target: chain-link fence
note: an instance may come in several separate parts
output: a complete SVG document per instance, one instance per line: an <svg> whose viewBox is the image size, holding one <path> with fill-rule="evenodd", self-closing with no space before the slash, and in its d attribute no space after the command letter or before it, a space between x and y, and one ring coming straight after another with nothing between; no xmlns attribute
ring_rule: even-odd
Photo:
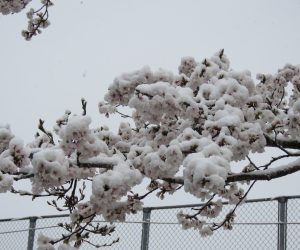
<svg viewBox="0 0 300 250"><path fill-rule="evenodd" d="M199 207L199 204L193 205L154 207L144 208L143 212L133 215L127 216L127 222L121 223L116 223L116 231L110 236L91 236L90 241L99 245L107 244L119 238L119 242L112 245L110 249L140 249L144 250L187 249L207 250L230 249L271 249L300 249L300 196L283 197L251 200L240 206L236 212L237 216L234 223L233 230L227 230L219 229L211 237L201 237L197 230L182 230L176 219L176 214L180 211L189 212L192 207ZM56 225L60 222L68 222L68 215L54 216L31 217L20 219L10 219L0 220L0 233L1 249L10 250L21 249L26 249L30 250L35 249L37 245L36 241L38 233L42 233L52 238L58 238L65 233L63 229ZM226 214L233 206L225 203L221 216ZM81 249L96 249L88 244L84 243ZM96 220L105 225L99 216Z"/></svg>

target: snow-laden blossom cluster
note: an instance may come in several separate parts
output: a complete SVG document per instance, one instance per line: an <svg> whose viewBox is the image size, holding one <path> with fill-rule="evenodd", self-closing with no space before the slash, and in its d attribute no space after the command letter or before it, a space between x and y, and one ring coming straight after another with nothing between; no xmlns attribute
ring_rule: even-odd
<svg viewBox="0 0 300 250"><path fill-rule="evenodd" d="M28 149L24 147L24 144L22 140L18 138L14 137L9 140L8 148L1 153L0 156L0 170L1 170L7 173L13 173L17 172L19 168L22 168L29 165L30 162L29 157L29 153Z"/></svg>
<svg viewBox="0 0 300 250"><path fill-rule="evenodd" d="M0 125L0 153L1 153L8 148L9 143L12 138L13 138L13 134L11 132L9 125Z"/></svg>
<svg viewBox="0 0 300 250"><path fill-rule="evenodd" d="M117 164L113 169L106 172L100 175L94 177L93 182L92 191L91 202L96 208L96 210L104 216L104 218L110 221L119 220L124 221L126 213L128 213L127 206L126 202L122 202L121 199L123 197L130 191L132 187L138 184L142 181L142 175L138 170L129 168L126 164ZM138 207L138 211L142 207ZM138 206L141 204L138 201Z"/></svg>
<svg viewBox="0 0 300 250"><path fill-rule="evenodd" d="M31 0L0 0L0 13L4 15L5 15L13 13L17 13L24 9L26 6Z"/></svg>
<svg viewBox="0 0 300 250"><path fill-rule="evenodd" d="M73 249L69 242L75 242L73 246L80 246L90 232L109 234L115 229L91 224L94 217L100 215L110 222L126 220L126 214L135 213L142 209L143 199L156 190L158 197L162 198L167 194L171 194L182 188L187 192L207 202L193 214L178 213L177 218L184 229L194 228L203 236L208 236L221 226L231 230L235 215L235 209L229 212L220 224L209 225L207 221L220 215L223 200L237 206L243 202L248 192L238 181L248 184L260 174L267 173L260 179L267 179L271 176L269 167L279 159L291 156L300 157L299 153L290 152L286 148L300 149L300 66L287 65L273 75L257 74L258 84L254 82L249 71L237 71L230 69L230 65L223 49L211 57L198 62L192 57L183 58L178 68L178 75L164 70L153 71L147 66L131 73L123 74L116 78L110 86L104 100L99 103L99 112L109 118L110 114L119 114L123 119L117 131L112 131L106 126L92 128L92 120L86 111L86 101L82 100L83 112L80 116L67 111L57 121L52 132L46 129L44 121L40 120L39 131L32 142L26 145L19 139L13 135L8 125L0 125L0 192L11 192L38 197L43 195L57 197L49 204L61 211L66 208L70 211L71 223L63 226L71 233L63 236L64 243L59 249ZM284 154L273 157L270 163L257 167L250 157L250 153L262 153L267 146L278 147ZM31 193L12 189L13 182L29 178L32 183ZM141 183L143 179L150 180L147 192L143 195L132 192L133 188ZM53 241L41 235L39 242L40 249L51 249ZM249 161L241 172L232 167L232 163L241 160ZM286 174L296 170L299 164L295 163L287 166ZM90 183L92 193L88 198L85 194L86 183ZM57 204L59 200L65 201L62 207ZM129 110L133 113L122 113ZM126 107L120 111L120 106Z"/></svg>
<svg viewBox="0 0 300 250"><path fill-rule="evenodd" d="M205 189L209 192L217 193L221 190L224 190L225 185L225 181L227 177L230 167L229 163L223 158L219 156L214 156L206 157L201 153L197 154L193 154L187 157L184 164L185 168L184 171L185 187L185 191L189 192L200 198L204 200L207 196Z"/></svg>
<svg viewBox="0 0 300 250"><path fill-rule="evenodd" d="M37 250L55 250L55 248L51 242L54 240L46 236L41 233L41 234L38 235L37 244L38 245ZM79 248L75 247L74 247L66 243L63 243L58 246L57 250L76 250Z"/></svg>
<svg viewBox="0 0 300 250"><path fill-rule="evenodd" d="M55 186L59 186L65 183L67 175L69 165L64 153L61 149L45 149L45 150L35 153L32 162L34 178L33 181L33 193L39 193L43 191L43 188L47 188Z"/></svg>
<svg viewBox="0 0 300 250"><path fill-rule="evenodd" d="M8 191L10 191L11 188L13 184L13 179L10 175L6 174L2 174L0 171L0 193L4 193Z"/></svg>
<svg viewBox="0 0 300 250"><path fill-rule="evenodd" d="M42 29L46 28L50 25L48 8L53 5L52 1L50 0L40 0L41 6L36 10L32 8L28 11L26 17L27 15L28 22L27 29L22 31L21 33L24 38L29 41L32 37L42 33ZM32 0L0 0L0 13L3 15L14 14L19 12L26 8L27 6L31 1Z"/></svg>
<svg viewBox="0 0 300 250"><path fill-rule="evenodd" d="M288 123L289 133L291 137L299 137L300 125L300 100L296 100L298 101L294 102L292 107L289 112L288 117Z"/></svg>
<svg viewBox="0 0 300 250"><path fill-rule="evenodd" d="M37 250L55 250L55 249L51 243L50 243L52 239L42 234L39 234L38 237L37 242L38 246Z"/></svg>
<svg viewBox="0 0 300 250"><path fill-rule="evenodd" d="M66 155L70 155L75 151L79 154L81 158L88 158L96 156L102 153L107 153L108 149L107 145L103 141L98 139L95 135L89 128L91 122L91 118L88 116L73 116L68 118L67 124L61 126L58 130L58 134L61 139L60 146L65 152Z"/></svg>
<svg viewBox="0 0 300 250"><path fill-rule="evenodd" d="M209 236L213 234L213 232L212 228L203 221L198 220L196 216L192 216L184 214L181 210L177 215L177 218L179 222L184 230L192 228L199 231L200 235L203 236ZM215 202L211 202L200 211L200 214L208 218L214 218L218 216L222 210L223 205L221 200L220 199Z"/></svg>

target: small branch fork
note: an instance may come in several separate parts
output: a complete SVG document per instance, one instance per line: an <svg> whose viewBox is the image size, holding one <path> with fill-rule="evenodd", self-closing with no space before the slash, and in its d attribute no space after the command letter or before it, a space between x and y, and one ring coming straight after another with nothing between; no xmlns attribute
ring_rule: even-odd
<svg viewBox="0 0 300 250"><path fill-rule="evenodd" d="M214 231L222 227L223 226L227 229L232 229L232 225L231 225L233 221L235 216L235 212L239 206L246 198L248 194L251 190L256 182L257 181L253 181L252 183L244 195L240 198L238 202L231 211L227 214L225 218L221 223L217 224L214 223L212 227L213 232Z"/></svg>
<svg viewBox="0 0 300 250"><path fill-rule="evenodd" d="M188 215L187 218L190 219L194 219L194 218L196 219L198 215L200 215L202 211L206 208L211 205L212 200L215 198L216 194L213 194L211 198L200 208L199 209L195 208L192 208L192 210L197 210L197 212L191 215Z"/></svg>
<svg viewBox="0 0 300 250"><path fill-rule="evenodd" d="M44 121L41 119L39 119L39 122L38 129L44 133L50 140L50 143L54 145L55 145L52 133L48 131L44 128Z"/></svg>
<svg viewBox="0 0 300 250"><path fill-rule="evenodd" d="M97 244L93 243L89 240L89 235L90 233L99 235L104 236L111 235L111 233L115 231L115 227L113 226L102 226L98 223L95 225L93 225L93 221L96 215L97 214L92 214L84 218L79 218L79 223L75 225L75 226L67 223L63 224L64 223L60 223L59 226L63 228L69 232L67 235L63 234L61 238L49 242L53 245L56 244L62 241L65 242L69 242L74 235L76 238L74 245L74 247L79 248L82 244L84 242L89 244L97 248L108 246L111 246L116 243L119 242L119 238L116 239L109 243L106 243L102 245ZM85 220L87 221L82 226L81 223L84 219Z"/></svg>
<svg viewBox="0 0 300 250"><path fill-rule="evenodd" d="M84 117L87 113L87 102L83 97L81 100L82 108L83 112L82 110L82 114Z"/></svg>
<svg viewBox="0 0 300 250"><path fill-rule="evenodd" d="M117 238L111 242L100 245L94 243L89 240L89 234L95 234L103 236L111 235L112 232L114 232L115 228L114 226L100 225L100 223L92 223L96 215L97 214L93 213L84 218L80 215L78 219L74 222L68 223L60 223L59 226L65 229L68 233L62 235L59 239L53 240L49 243L53 244L53 245L62 241L66 243L70 241L75 237L74 247L80 247L82 243L87 243L97 248L108 246L111 246L119 241L119 238ZM62 186L53 188L45 190L45 193L39 194L35 194L25 191L19 191L12 188L10 192L24 196L32 196L32 200L38 197L56 197L57 200L47 201L48 205L55 207L59 211L67 211L71 214L75 210L77 205L85 199L84 191L86 187L84 181L81 188L78 188L78 180L73 179L66 183L68 187ZM62 208L59 206L57 202L59 200L64 200ZM79 195L75 193L79 192Z"/></svg>

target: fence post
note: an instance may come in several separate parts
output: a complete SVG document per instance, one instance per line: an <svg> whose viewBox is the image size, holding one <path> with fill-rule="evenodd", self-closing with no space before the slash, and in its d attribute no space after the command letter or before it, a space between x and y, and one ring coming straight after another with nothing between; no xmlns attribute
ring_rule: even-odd
<svg viewBox="0 0 300 250"><path fill-rule="evenodd" d="M144 208L143 211L143 216L142 233L141 246L141 250L148 250L149 242L150 223L151 212L151 208Z"/></svg>
<svg viewBox="0 0 300 250"><path fill-rule="evenodd" d="M29 220L29 226L28 237L28 241L27 250L33 250L34 242L35 232L37 217L30 217Z"/></svg>
<svg viewBox="0 0 300 250"><path fill-rule="evenodd" d="M287 236L287 223L286 225L287 219L287 198L285 197L279 197L278 200L278 223L279 221L278 228L278 250L286 250Z"/></svg>

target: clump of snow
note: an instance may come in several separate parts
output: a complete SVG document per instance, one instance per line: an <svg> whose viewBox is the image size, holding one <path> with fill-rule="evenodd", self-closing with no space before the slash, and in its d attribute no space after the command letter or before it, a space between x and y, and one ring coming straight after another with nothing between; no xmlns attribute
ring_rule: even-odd
<svg viewBox="0 0 300 250"><path fill-rule="evenodd" d="M197 197L202 199L206 198L208 194L212 192L217 193L224 190L225 182L229 172L230 168L229 162L223 158L219 156L214 156L206 157L201 153L193 153L186 158L184 162L184 173L183 171L184 179L184 185L185 191L191 193Z"/></svg>
<svg viewBox="0 0 300 250"><path fill-rule="evenodd" d="M0 171L0 193L4 193L11 190L13 184L13 180L12 176L11 176L7 174L2 174Z"/></svg>
<svg viewBox="0 0 300 250"><path fill-rule="evenodd" d="M189 77L190 77L194 70L197 65L197 63L193 57L183 57L181 60L181 62L178 68L179 72L180 73L184 74Z"/></svg>
<svg viewBox="0 0 300 250"><path fill-rule="evenodd" d="M46 236L41 233L38 236L37 242L38 248L37 246L37 250L55 250L54 246L51 243L52 239Z"/></svg>
<svg viewBox="0 0 300 250"><path fill-rule="evenodd" d="M9 144L10 140L14 137L10 129L10 126L8 125L0 125L0 154L5 150L7 149Z"/></svg>
<svg viewBox="0 0 300 250"><path fill-rule="evenodd" d="M174 145L167 147L163 145L159 148L157 152L153 152L146 155L143 161L145 175L153 179L161 178L172 177L177 173L182 162L182 153L180 149L177 145Z"/></svg>
<svg viewBox="0 0 300 250"><path fill-rule="evenodd" d="M55 186L59 186L63 184L67 178L67 176L69 165L68 161L65 157L64 152L60 149L46 149L35 154L34 154L32 162L34 175L33 182L33 192L38 193L42 192L44 188L47 189Z"/></svg>
<svg viewBox="0 0 300 250"><path fill-rule="evenodd" d="M59 245L58 250L77 250L79 249L68 244L64 243L64 244Z"/></svg>
<svg viewBox="0 0 300 250"><path fill-rule="evenodd" d="M17 13L24 9L29 2L31 2L31 0L0 0L0 13L4 15L13 14L13 13Z"/></svg>
<svg viewBox="0 0 300 250"><path fill-rule="evenodd" d="M118 165L114 166L114 168L103 173L95 176L93 180L91 202L96 208L97 213L102 215L107 218L113 219L114 212L117 208L119 209L123 208L124 211L123 216L116 218L118 219L122 219L126 211L127 206L125 202L121 202L121 198L127 194L132 188L134 186L141 183L142 179L141 173L136 169L134 169L123 163L119 163Z"/></svg>
<svg viewBox="0 0 300 250"><path fill-rule="evenodd" d="M89 127L92 119L88 116L74 116L69 117L67 123L59 129L58 133L61 139L60 147L64 150L67 155L70 155L75 152L79 154L81 158L85 159L91 157L97 156L101 153L107 153L108 149L107 144L98 138L92 131Z"/></svg>
<svg viewBox="0 0 300 250"><path fill-rule="evenodd" d="M9 141L8 148L1 153L0 156L0 170L7 173L13 173L18 172L19 168L23 168L29 165L30 164L29 155L29 150L25 147L23 142L20 138L14 137Z"/></svg>

